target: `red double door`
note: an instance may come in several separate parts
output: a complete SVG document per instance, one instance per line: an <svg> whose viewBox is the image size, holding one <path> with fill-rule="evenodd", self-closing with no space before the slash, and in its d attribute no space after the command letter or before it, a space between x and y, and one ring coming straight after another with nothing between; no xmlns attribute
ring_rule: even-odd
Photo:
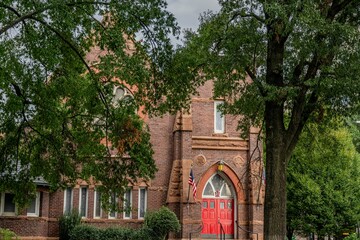
<svg viewBox="0 0 360 240"><path fill-rule="evenodd" d="M234 199L225 199L203 198L202 203L202 217L203 225L202 236L205 238L217 238L220 234L220 222L226 235L226 239L233 238L234 234Z"/></svg>

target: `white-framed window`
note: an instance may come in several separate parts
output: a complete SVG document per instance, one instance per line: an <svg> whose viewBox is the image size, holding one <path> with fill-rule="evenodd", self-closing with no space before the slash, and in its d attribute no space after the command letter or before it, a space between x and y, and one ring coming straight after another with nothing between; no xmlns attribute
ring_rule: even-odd
<svg viewBox="0 0 360 240"><path fill-rule="evenodd" d="M115 194L116 193L113 193L110 198L110 203L113 208L116 208L117 206L116 207L118 200ZM111 219L116 219L117 217L117 211L113 210L115 209L110 209L110 212L108 214L108 218Z"/></svg>
<svg viewBox="0 0 360 240"><path fill-rule="evenodd" d="M40 216L39 215L40 203L40 192L37 192L35 197L31 200L29 207L27 209L27 216L36 217Z"/></svg>
<svg viewBox="0 0 360 240"><path fill-rule="evenodd" d="M132 210L132 189L130 188L131 189L127 189L124 195L124 204L123 202L124 213L123 218L126 219L131 219L132 217L131 208Z"/></svg>
<svg viewBox="0 0 360 240"><path fill-rule="evenodd" d="M71 212L73 207L73 189L69 187L65 189L64 194L64 214L67 214Z"/></svg>
<svg viewBox="0 0 360 240"><path fill-rule="evenodd" d="M0 212L1 215L4 216L15 216L16 214L17 208L15 203L14 200L15 195L11 193L1 193Z"/></svg>
<svg viewBox="0 0 360 240"><path fill-rule="evenodd" d="M88 188L86 187L80 187L79 192L79 213L81 217L85 218L87 217L88 203Z"/></svg>
<svg viewBox="0 0 360 240"><path fill-rule="evenodd" d="M95 190L94 195L94 218L101 218L102 214L101 199L101 192L100 192L97 190Z"/></svg>
<svg viewBox="0 0 360 240"><path fill-rule="evenodd" d="M219 108L224 102L225 101L214 101L214 132L217 133L224 133L225 131L225 116L223 115L222 114Z"/></svg>
<svg viewBox="0 0 360 240"><path fill-rule="evenodd" d="M138 218L141 219L145 217L145 215L147 207L147 189L145 188L139 188L139 192L138 199L139 197L138 206Z"/></svg>

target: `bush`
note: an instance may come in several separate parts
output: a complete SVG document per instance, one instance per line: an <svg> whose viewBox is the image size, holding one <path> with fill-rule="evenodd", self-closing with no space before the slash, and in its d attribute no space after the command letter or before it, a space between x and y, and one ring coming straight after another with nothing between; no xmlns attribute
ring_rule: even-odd
<svg viewBox="0 0 360 240"><path fill-rule="evenodd" d="M79 225L81 221L81 217L76 210L74 210L70 213L62 215L59 219L59 240L69 240L71 231L78 225Z"/></svg>
<svg viewBox="0 0 360 240"><path fill-rule="evenodd" d="M5 240L18 239L18 238L14 232L8 229L6 229L0 228L0 238L1 240Z"/></svg>
<svg viewBox="0 0 360 240"><path fill-rule="evenodd" d="M88 225L79 225L81 218L77 218L78 214L72 214L63 218L60 222L67 227L68 232L67 232L70 236L67 238L63 238L61 239L80 240L160 240L164 239L168 233L172 231L176 232L180 230L180 224L175 214L166 207L161 207L158 211L152 212L148 212L145 216L144 224L143 228L137 229L117 228L113 228L101 229Z"/></svg>
<svg viewBox="0 0 360 240"><path fill-rule="evenodd" d="M153 231L148 231L153 234L154 239L165 239L166 235L170 232L178 232L180 229L180 224L178 219L174 212L172 212L169 208L162 206L158 211L146 213L144 222L145 228L147 228Z"/></svg>
<svg viewBox="0 0 360 240"><path fill-rule="evenodd" d="M359 240L358 235L357 237L357 233L353 233L348 236L343 239L345 240Z"/></svg>
<svg viewBox="0 0 360 240"><path fill-rule="evenodd" d="M81 224L82 225L78 225L74 228L72 230L70 233L70 240L89 240L108 239L100 237L100 232L101 230L95 227L89 225Z"/></svg>
<svg viewBox="0 0 360 240"><path fill-rule="evenodd" d="M132 236L132 240L157 240L160 238L155 237L152 230L145 227L144 228L136 229L138 230L134 231Z"/></svg>
<svg viewBox="0 0 360 240"><path fill-rule="evenodd" d="M100 235L99 239L114 240L131 240L133 239L134 231L136 231L132 229L120 228L106 228L108 229L103 229L100 231Z"/></svg>

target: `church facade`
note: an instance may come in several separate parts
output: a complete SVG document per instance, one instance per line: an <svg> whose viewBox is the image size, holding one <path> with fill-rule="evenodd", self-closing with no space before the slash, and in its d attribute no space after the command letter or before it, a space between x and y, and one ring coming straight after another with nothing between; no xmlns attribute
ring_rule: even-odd
<svg viewBox="0 0 360 240"><path fill-rule="evenodd" d="M176 115L166 115L162 117L147 119L154 151L154 156L158 169L155 179L144 182L129 183L129 189L124 196L131 204L132 212L120 213L107 213L101 209L100 198L95 186L89 184L84 181L79 181L75 187L51 193L46 183L39 179L37 196L26 210L18 211L16 205L12 203L13 195L9 193L0 193L0 228L7 228L14 231L23 239L58 239L58 217L74 208L78 209L84 223L105 227L111 226L138 227L142 224L146 211L155 210L162 206L166 206L176 213L181 223L181 232L169 236L170 239L219 239L222 234L228 239L263 239L264 184L262 158L262 146L259 137L259 129L251 127L249 135L245 138L241 138L237 128L239 117L221 114L217 107L222 104L222 99L214 99L212 93L213 86L212 82L208 82L203 86L199 88L199 95L193 97L189 111L180 112Z"/></svg>

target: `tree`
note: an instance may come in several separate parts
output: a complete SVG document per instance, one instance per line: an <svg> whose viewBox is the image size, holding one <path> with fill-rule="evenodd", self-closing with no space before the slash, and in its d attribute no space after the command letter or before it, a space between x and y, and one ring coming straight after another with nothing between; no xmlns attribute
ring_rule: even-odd
<svg viewBox="0 0 360 240"><path fill-rule="evenodd" d="M161 111L178 109L186 106L192 94L196 94L196 88L208 80L214 80L214 98L222 98L226 100L223 109L224 113L244 116L241 125L245 131L251 125L264 126L264 132L266 148L266 184L264 234L266 240L284 239L286 234L286 170L288 162L306 122L311 118L320 121L325 117L338 114L347 114L359 107L359 95L360 85L359 76L360 46L359 19L360 1L342 0L275 0L269 1L257 0L251 1L243 0L225 1L219 1L222 8L218 13L209 12L202 15L198 32L188 32L185 47L179 48L168 70L163 77L143 85L142 89L154 89L151 96L155 100L147 104Z"/></svg>
<svg viewBox="0 0 360 240"><path fill-rule="evenodd" d="M360 193L358 190L360 171L359 165L360 158L352 142L352 136L348 128L345 128L342 123L336 122L332 122L332 124L319 126L312 124L306 129L300 138L299 142L289 163L288 174L287 197L288 201L287 210L287 235L290 240L294 231L308 235L314 232L320 239L327 235L341 236L343 232L348 232L355 229L360 217L359 213L360 209Z"/></svg>
<svg viewBox="0 0 360 240"><path fill-rule="evenodd" d="M16 201L23 206L35 190L34 180L45 180L53 190L73 184L79 178L102 184L103 199L109 199L110 193L122 196L129 178L136 180L140 178L147 179L153 177L156 169L152 154L149 133L141 118L137 114L141 102L136 93L136 88L130 89L136 81L147 81L163 69L163 65L170 57L172 48L168 37L169 33L177 34L178 30L173 15L166 11L166 2L162 0L107 1L47 0L23 1L3 0L0 4L0 144L0 191L14 191ZM135 101L126 98L114 102L113 86L133 90ZM86 53L101 52L96 57L89 58ZM139 35L142 39L136 40Z"/></svg>

